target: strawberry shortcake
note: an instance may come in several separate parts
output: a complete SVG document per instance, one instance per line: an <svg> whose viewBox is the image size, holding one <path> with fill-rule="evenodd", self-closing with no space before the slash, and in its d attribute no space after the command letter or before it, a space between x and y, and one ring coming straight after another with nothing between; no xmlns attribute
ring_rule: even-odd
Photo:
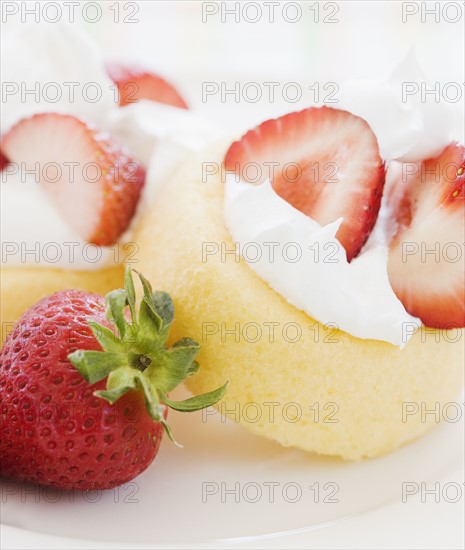
<svg viewBox="0 0 465 550"><path fill-rule="evenodd" d="M397 88L388 82L346 88L345 100L336 107L312 107L263 122L236 140L227 140L191 159L160 193L135 233L142 252L140 268L160 287L166 288L175 298L177 317L174 330L178 336L188 331L203 344L199 358L203 371L187 382L193 391L208 391L227 377L231 385L219 411L255 432L285 445L352 460L384 454L420 436L437 423L437 415L420 413L440 408L457 399L463 385L465 308L464 258L465 208L465 147L451 136L448 106L440 118L430 115L438 106L392 104Z"/></svg>

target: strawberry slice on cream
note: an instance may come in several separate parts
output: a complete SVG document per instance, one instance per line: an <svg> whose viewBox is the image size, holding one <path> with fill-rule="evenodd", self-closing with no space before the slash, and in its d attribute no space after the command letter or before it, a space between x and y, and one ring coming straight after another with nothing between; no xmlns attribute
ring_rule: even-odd
<svg viewBox="0 0 465 550"><path fill-rule="evenodd" d="M135 212L145 180L145 169L111 136L73 116L54 113L43 113L21 120L2 138L2 149L10 160L25 168L38 165L41 186L66 221L85 241L101 246L109 246L115 243L128 227Z"/></svg>
<svg viewBox="0 0 465 550"><path fill-rule="evenodd" d="M349 261L358 255L371 232L378 216L385 179L384 164L380 156L377 140L369 125L362 119L347 112L326 107L318 108L313 107L303 111L291 113L275 120L268 120L244 135L239 141L232 144L225 158L225 168L240 175L244 181L248 181L249 164L257 165L260 177L248 182L259 184L269 179L276 193L294 207L323 225L333 222L342 216L343 220L336 237L344 247Z"/></svg>
<svg viewBox="0 0 465 550"><path fill-rule="evenodd" d="M388 271L391 283L396 294L410 313L419 317L427 327L450 329L465 326L465 276L464 272L465 210L465 146L453 142L438 156L419 163L412 163L405 167L400 178L393 187L390 197L398 229L390 245Z"/></svg>

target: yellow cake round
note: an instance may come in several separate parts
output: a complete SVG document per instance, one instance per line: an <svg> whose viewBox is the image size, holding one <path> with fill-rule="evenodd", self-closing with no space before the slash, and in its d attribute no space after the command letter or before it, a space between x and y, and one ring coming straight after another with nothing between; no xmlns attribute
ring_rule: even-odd
<svg viewBox="0 0 465 550"><path fill-rule="evenodd" d="M171 292L176 309L172 338L188 335L201 342L200 371L187 384L194 393L208 391L230 380L229 392L218 406L220 411L256 433L274 439L283 445L350 459L373 457L390 451L426 432L447 414L447 404L457 398L463 384L464 350L462 329L448 332L421 331L414 335L403 350L385 342L358 339L346 333L325 327L288 303L232 253L222 257L221 248L231 251L236 247L223 222L223 198L224 180L220 170L216 176L205 178L206 163L221 163L227 145L223 145L192 159L182 167L172 182L159 192L152 207L136 231L135 240L140 248L138 269L158 288ZM427 414L432 409L439 413Z"/></svg>
<svg viewBox="0 0 465 550"><path fill-rule="evenodd" d="M2 267L0 278L0 317L2 325L2 345L15 323L26 309L34 304L43 297L60 290L75 288L105 295L109 291L123 286L123 266L119 265L113 267L96 271L79 271L42 268L30 268L24 267L18 268Z"/></svg>

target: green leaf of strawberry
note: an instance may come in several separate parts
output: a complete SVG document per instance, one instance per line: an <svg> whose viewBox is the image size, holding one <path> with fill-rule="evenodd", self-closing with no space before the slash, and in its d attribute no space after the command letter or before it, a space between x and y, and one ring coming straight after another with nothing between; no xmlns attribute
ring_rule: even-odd
<svg viewBox="0 0 465 550"><path fill-rule="evenodd" d="M225 383L222 387L207 393L189 398L180 402L176 402L168 399L166 395L161 394L161 401L173 409L182 412L191 412L200 410L208 407L211 401L216 402L220 400L226 393L228 383Z"/></svg>
<svg viewBox="0 0 465 550"><path fill-rule="evenodd" d="M143 289L143 295L138 312L136 306L136 294L131 267L127 266L124 282L125 288L110 292L106 297L105 317L117 328L118 336L108 328L93 321L89 321L90 328L104 351L78 350L68 355L68 359L89 383L94 383L107 378L105 389L96 391L95 395L113 404L130 390L138 390L143 393L147 410L153 420L162 424L169 437L174 441L171 431L166 422L164 412L166 406L182 412L196 411L215 404L226 394L228 382L213 391L179 402L171 401L167 395L188 377L197 372L199 365L196 360L200 347L198 343L190 338L184 338L167 348L169 331L174 318L174 305L169 295L165 292L152 290L150 283L142 274L138 273Z"/></svg>
<svg viewBox="0 0 465 550"><path fill-rule="evenodd" d="M105 378L114 370L119 370L127 366L123 354L111 352L86 351L78 350L68 356L71 362L87 381L92 384L97 382Z"/></svg>

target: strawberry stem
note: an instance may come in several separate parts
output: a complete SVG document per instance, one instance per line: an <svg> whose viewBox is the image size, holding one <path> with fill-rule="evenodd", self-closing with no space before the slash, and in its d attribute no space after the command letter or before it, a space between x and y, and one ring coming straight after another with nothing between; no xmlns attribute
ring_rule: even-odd
<svg viewBox="0 0 465 550"><path fill-rule="evenodd" d="M94 394L112 404L130 390L143 391L147 410L154 421L162 423L168 436L174 441L173 436L164 416L166 407L183 412L197 411L217 403L226 393L228 382L213 391L178 402L172 401L168 398L168 394L188 377L196 373L199 367L196 360L200 347L196 341L189 338L183 338L170 347L166 344L174 316L174 307L170 296L165 292L153 290L148 280L141 274L136 272L142 284L143 296L137 313L136 296L132 271L129 265L125 270L124 283L125 288L112 291L106 296L106 318L115 326L115 332L92 320L88 322L93 334L102 347L102 351L77 350L69 355L68 359L87 381L93 384L106 378L106 388ZM126 318L127 307L129 310L131 322Z"/></svg>

